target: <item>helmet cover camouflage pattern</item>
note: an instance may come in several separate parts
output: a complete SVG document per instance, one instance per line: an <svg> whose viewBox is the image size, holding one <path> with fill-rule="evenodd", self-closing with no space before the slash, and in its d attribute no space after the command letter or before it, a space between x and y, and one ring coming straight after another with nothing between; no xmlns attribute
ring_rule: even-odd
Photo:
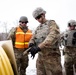
<svg viewBox="0 0 76 75"><path fill-rule="evenodd" d="M76 26L76 21L75 20L71 20L68 22L68 26Z"/></svg>
<svg viewBox="0 0 76 75"><path fill-rule="evenodd" d="M20 21L24 22L28 22L28 18L24 16L21 16L19 20L20 23Z"/></svg>
<svg viewBox="0 0 76 75"><path fill-rule="evenodd" d="M36 8L33 12L33 17L35 18L41 14L43 13L46 14L46 11L40 7Z"/></svg>

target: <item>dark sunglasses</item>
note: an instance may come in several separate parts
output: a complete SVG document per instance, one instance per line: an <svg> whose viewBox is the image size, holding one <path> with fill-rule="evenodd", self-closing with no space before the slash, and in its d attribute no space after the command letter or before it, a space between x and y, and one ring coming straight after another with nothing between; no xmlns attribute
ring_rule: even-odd
<svg viewBox="0 0 76 75"><path fill-rule="evenodd" d="M21 22L23 25L23 23L27 24L28 22L27 20L26 22L18 21Z"/></svg>
<svg viewBox="0 0 76 75"><path fill-rule="evenodd" d="M76 25L71 25L69 22L68 27L76 26Z"/></svg>
<svg viewBox="0 0 76 75"><path fill-rule="evenodd" d="M42 16L42 14L41 14L35 18L36 20L41 18Z"/></svg>

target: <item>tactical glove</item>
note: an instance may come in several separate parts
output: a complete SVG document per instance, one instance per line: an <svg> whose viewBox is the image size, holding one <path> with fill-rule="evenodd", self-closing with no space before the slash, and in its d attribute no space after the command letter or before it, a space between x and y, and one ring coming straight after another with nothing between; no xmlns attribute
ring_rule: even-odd
<svg viewBox="0 0 76 75"><path fill-rule="evenodd" d="M34 46L36 44L30 43L29 46L30 47Z"/></svg>
<svg viewBox="0 0 76 75"><path fill-rule="evenodd" d="M31 57L33 57L34 58L36 53L37 53L42 50L37 46L32 46L34 47L31 47L29 51L27 51L31 53Z"/></svg>

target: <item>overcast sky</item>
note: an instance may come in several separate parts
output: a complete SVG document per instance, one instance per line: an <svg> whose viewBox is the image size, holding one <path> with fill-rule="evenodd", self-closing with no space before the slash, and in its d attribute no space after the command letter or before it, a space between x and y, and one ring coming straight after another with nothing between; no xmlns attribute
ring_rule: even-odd
<svg viewBox="0 0 76 75"><path fill-rule="evenodd" d="M39 24L32 16L32 14L33 10L37 7L42 7L45 11L46 9L47 14L46 12L46 18L48 19L52 19L56 21L56 22L59 26L61 31L64 31L66 29L68 21L72 19L76 20L76 0L0 0L0 21L9 21L7 22L12 23L13 21L20 20L18 19L22 16L27 16L29 21L28 25L30 29L35 29ZM13 27L13 25L9 26L8 24L8 27ZM0 29L1 31L1 27Z"/></svg>

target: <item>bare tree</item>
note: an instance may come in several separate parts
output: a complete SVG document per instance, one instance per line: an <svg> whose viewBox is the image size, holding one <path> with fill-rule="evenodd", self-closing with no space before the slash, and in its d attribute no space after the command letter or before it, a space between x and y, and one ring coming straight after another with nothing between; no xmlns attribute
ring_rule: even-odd
<svg viewBox="0 0 76 75"><path fill-rule="evenodd" d="M0 41L5 40L7 39L8 33L12 27L16 27L18 24L18 20L14 20L16 21L9 23L11 22L5 21L0 21L1 30L0 35Z"/></svg>

